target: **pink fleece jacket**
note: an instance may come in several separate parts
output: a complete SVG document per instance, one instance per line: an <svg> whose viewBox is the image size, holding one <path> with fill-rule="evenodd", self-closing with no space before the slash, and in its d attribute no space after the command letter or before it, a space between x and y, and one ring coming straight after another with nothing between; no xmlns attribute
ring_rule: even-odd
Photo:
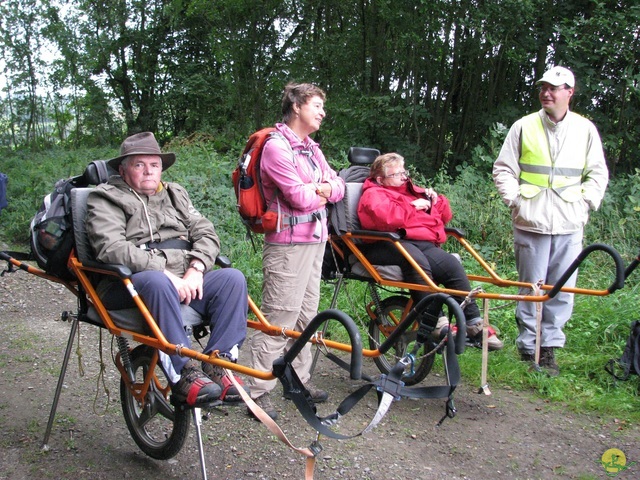
<svg viewBox="0 0 640 480"><path fill-rule="evenodd" d="M331 186L331 194L328 200L331 204L343 198L345 189L344 182L328 164L318 144L309 137L302 140L285 124L279 123L274 128L288 141L289 147L282 138L276 137L267 141L262 154L261 165L261 176L263 183L263 189L270 211L279 211L286 216L300 216L326 210L325 206L320 206L320 198L316 191L315 183L328 182ZM275 244L299 244L324 242L328 238L326 215L321 222L321 233L318 238L314 237L316 222L301 223L278 232L265 233L265 242Z"/></svg>

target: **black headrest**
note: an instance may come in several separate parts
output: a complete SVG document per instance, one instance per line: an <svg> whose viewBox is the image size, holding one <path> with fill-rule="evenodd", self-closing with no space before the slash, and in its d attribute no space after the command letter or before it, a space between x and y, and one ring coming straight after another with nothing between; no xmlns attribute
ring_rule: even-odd
<svg viewBox="0 0 640 480"><path fill-rule="evenodd" d="M351 165L371 165L376 158L380 155L380 151L378 149L363 147L350 147L348 155L348 159Z"/></svg>
<svg viewBox="0 0 640 480"><path fill-rule="evenodd" d="M110 175L114 175L118 173L110 167L105 160L96 160L88 164L82 176L82 179L86 185L98 185L107 181Z"/></svg>

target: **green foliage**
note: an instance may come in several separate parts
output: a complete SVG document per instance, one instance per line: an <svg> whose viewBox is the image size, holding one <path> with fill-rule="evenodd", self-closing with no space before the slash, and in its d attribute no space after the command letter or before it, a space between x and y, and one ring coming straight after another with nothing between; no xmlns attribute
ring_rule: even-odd
<svg viewBox="0 0 640 480"><path fill-rule="evenodd" d="M574 70L579 81L573 108L593 119L601 132L612 173L634 171L635 149L640 139L639 123L640 111L637 17L639 8L635 1L603 2L550 2L546 0L503 0L499 2L376 2L344 1L302 2L266 0L257 3L244 1L162 0L149 3L130 0L108 3L85 0L61 4L47 0L7 0L0 5L0 43L5 81L0 98L0 144L18 148L47 148L51 145L97 145L116 142L126 133L152 129L163 141L205 132L215 136L221 153L232 150L239 137L279 120L282 87L290 80L315 82L327 91L327 117L318 135L329 158L339 158L349 145L375 146L385 152L398 151L421 170L435 172L446 166L452 176L479 154L475 150L496 122L508 124L539 106L533 83L550 64L565 64Z"/></svg>
<svg viewBox="0 0 640 480"><path fill-rule="evenodd" d="M488 380L490 385L507 385L512 388L530 390L553 402L561 402L576 412L597 412L602 415L638 422L640 414L637 410L637 396L640 389L637 378L633 377L627 382L616 382L603 368L610 359L620 357L630 331L629 324L636 316L633 299L637 297L639 288L637 280L632 280L625 288L611 296L604 297L577 295L572 319L565 328L567 339L566 347L557 351L556 359L561 369L560 377L553 378L531 370L528 365L520 361L515 341L518 334L514 319L515 304L490 301L490 323L497 328L506 346L502 351L489 353ZM461 360L462 371L466 382L480 384L480 352L474 349L466 351ZM600 266L591 266L581 270L580 281L587 279L587 283L601 283L590 287L605 288L607 274ZM608 265L606 272L612 268Z"/></svg>
<svg viewBox="0 0 640 480"><path fill-rule="evenodd" d="M590 222L585 230L585 235L588 243L604 243L616 246L619 250L630 254L638 250L638 225L640 221L640 169L635 169L634 173L620 175L610 180L605 196L600 209L592 214Z"/></svg>
<svg viewBox="0 0 640 480"><path fill-rule="evenodd" d="M116 151L105 148L97 149L68 150L59 148L55 148L44 152L31 152L27 151L5 152L2 156L1 170L8 175L8 187L7 191L8 207L0 213L0 241L10 244L27 244L29 236L29 223L42 202L44 196L51 192L55 183L58 179L71 177L82 173L88 163L93 160L109 158L115 155Z"/></svg>
<svg viewBox="0 0 640 480"><path fill-rule="evenodd" d="M447 196L454 210L454 217L450 225L463 230L467 239L478 252L488 261L497 265L513 263L511 225L509 209L504 205L493 184L491 174L493 164L508 130L504 125L495 124L490 131L490 135L482 144L475 147L470 161L458 166L455 178L447 174L447 165L443 166L435 176L431 183L437 191ZM476 273L477 264L474 260L467 265L471 273ZM467 261L467 255L462 258Z"/></svg>

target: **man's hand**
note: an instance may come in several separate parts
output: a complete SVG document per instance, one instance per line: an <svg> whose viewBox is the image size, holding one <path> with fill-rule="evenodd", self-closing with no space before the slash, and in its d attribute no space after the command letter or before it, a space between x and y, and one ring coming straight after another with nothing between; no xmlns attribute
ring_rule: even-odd
<svg viewBox="0 0 640 480"><path fill-rule="evenodd" d="M191 268L186 271L185 275L181 278L166 270L164 272L169 278L171 280L179 295L180 302L188 306L190 302L195 299L201 299L203 295L203 274Z"/></svg>

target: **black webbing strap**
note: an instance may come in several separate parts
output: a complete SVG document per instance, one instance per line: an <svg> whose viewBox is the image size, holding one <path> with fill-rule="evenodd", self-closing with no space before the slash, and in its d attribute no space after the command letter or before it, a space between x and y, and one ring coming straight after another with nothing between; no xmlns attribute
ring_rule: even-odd
<svg viewBox="0 0 640 480"><path fill-rule="evenodd" d="M448 380L448 385L417 387L405 387L399 392L403 397L412 398L444 398L451 397L460 380L460 370L455 349L455 343L453 338L452 329L448 329L447 340L445 349L443 353L443 360L447 366Z"/></svg>
<svg viewBox="0 0 640 480"><path fill-rule="evenodd" d="M387 375L384 374L375 379L364 375L361 377L368 382L349 395L341 402L334 413L324 417L317 416L317 409L310 396L291 364L283 361L274 370L282 384L284 392L290 397L305 420L319 433L331 438L340 439L353 438L371 430L385 414L388 407L382 405L384 394L391 395L395 401L401 398L421 398L428 399L447 398L446 413L440 423L447 417L452 417L456 414L452 402L453 393L460 380L460 370L455 351L455 345L452 333L450 329L447 335L447 342L443 355L447 367L448 379L448 385L417 387L406 387L402 379L406 365L401 361L396 364ZM371 423L360 432L350 435L339 434L331 430L329 426L337 424L339 419L349 413L354 406L375 387L378 398L378 411ZM348 363L330 352L325 355L338 365L348 371L350 367Z"/></svg>
<svg viewBox="0 0 640 480"><path fill-rule="evenodd" d="M392 395L396 401L402 398L414 398L433 399L448 398L445 407L446 412L444 417L440 420L439 425L446 417L453 418L457 412L453 404L453 394L460 381L461 376L452 329L448 329L446 344L443 354L443 361L446 367L447 379L447 385L426 386L418 387L408 387L401 381L406 365L402 360L397 363L387 375L382 375L377 378L372 378L363 374L362 378L369 382L344 399L337 411L340 415L344 415L374 386L378 392L379 407L381 400L381 396L385 393ZM348 371L350 367L349 363L329 351L324 353L327 358L342 368Z"/></svg>
<svg viewBox="0 0 640 480"><path fill-rule="evenodd" d="M24 261L35 260L35 258L31 252L26 253L28 252L6 251L2 251L2 253L9 257L19 261ZM2 259L9 260L9 258L6 258L3 254Z"/></svg>
<svg viewBox="0 0 640 480"><path fill-rule="evenodd" d="M172 238L159 242L149 242L140 246L140 248L147 250L155 249L162 250L174 249L183 250L192 250L192 242L184 239L178 238Z"/></svg>
<svg viewBox="0 0 640 480"><path fill-rule="evenodd" d="M448 331L446 345L443 355L448 368L449 376L449 385L414 387L407 387L403 385L397 392L399 396L407 398L418 398L433 399L450 397L459 383L461 378L459 365L455 351L455 346L452 333ZM394 392L391 387L384 387L384 384L401 379L405 366L399 361L388 375L383 375L376 379L363 374L362 378L383 391ZM327 352L324 356L345 370L349 371L349 364L345 361L331 352Z"/></svg>
<svg viewBox="0 0 640 480"><path fill-rule="evenodd" d="M361 435L362 432L352 435L343 435L330 430L327 425L335 424L341 416L345 414L371 389L373 385L367 384L368 389L361 388L347 397L333 414L326 417L318 417L316 408L308 392L290 363L283 363L278 366L280 368L274 368L274 372L278 372L278 377L282 384L285 394L288 394L307 423L319 433L331 438L340 439L346 439ZM342 406L346 401L348 405L348 409Z"/></svg>
<svg viewBox="0 0 640 480"><path fill-rule="evenodd" d="M319 433L332 438L343 439L355 437L373 429L386 413L391 403L403 397L412 398L447 398L446 413L440 423L447 417L454 417L453 393L460 380L460 370L456 355L464 350L464 344L454 340L452 329L448 329L446 345L443 354L447 384L442 386L406 387L402 379L407 363L407 358L401 359L391 370L389 374L373 379L362 376L360 365L350 364L327 352L327 357L353 374L354 366L360 373L357 378L364 378L368 382L345 398L334 413L326 417L321 418L316 415L316 408L308 392L297 375L291 364L301 347L302 342L309 341L311 326L315 332L318 325L313 324L305 329L306 336L301 336L297 342L300 348L291 348L287 354L274 362L273 373L282 383L284 391L292 400L305 420ZM448 295L434 294L421 300L379 348L381 353L388 351L406 329L416 321L420 323L416 352L432 332L443 304L447 303L454 314L458 328L458 335L465 336L464 315L458 303ZM335 433L327 427L336 424L340 417L345 415L374 387L378 395L378 409L373 419L367 427L357 434L348 436ZM316 317L313 322L319 323L326 319ZM337 311L333 314L340 318L344 313ZM354 359L352 350L352 363Z"/></svg>

